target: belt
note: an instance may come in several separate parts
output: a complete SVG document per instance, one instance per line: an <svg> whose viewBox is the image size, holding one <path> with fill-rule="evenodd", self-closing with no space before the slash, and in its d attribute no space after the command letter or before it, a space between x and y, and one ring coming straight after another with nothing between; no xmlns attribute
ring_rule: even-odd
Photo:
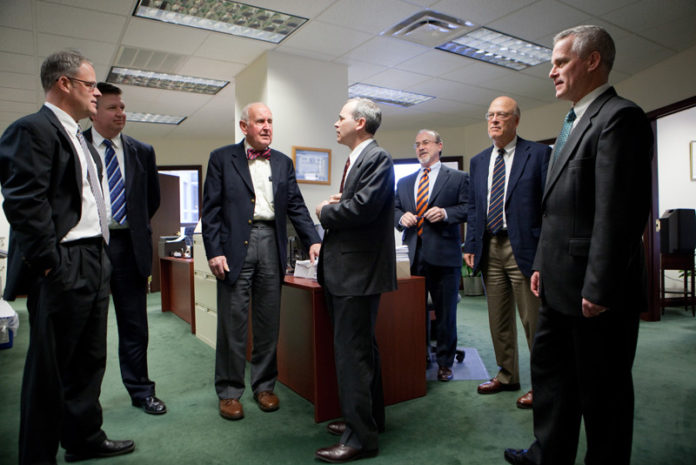
<svg viewBox="0 0 696 465"><path fill-rule="evenodd" d="M490 237L493 237L504 238L508 237L508 230L506 229L501 229L495 234L494 234L489 231L487 231L487 235Z"/></svg>
<svg viewBox="0 0 696 465"><path fill-rule="evenodd" d="M275 222L272 220L253 220L252 223L252 227L264 227L271 228L275 229Z"/></svg>
<svg viewBox="0 0 696 465"><path fill-rule="evenodd" d="M67 246L101 246L105 243L102 236L95 236L93 237L83 238L61 243L62 245Z"/></svg>

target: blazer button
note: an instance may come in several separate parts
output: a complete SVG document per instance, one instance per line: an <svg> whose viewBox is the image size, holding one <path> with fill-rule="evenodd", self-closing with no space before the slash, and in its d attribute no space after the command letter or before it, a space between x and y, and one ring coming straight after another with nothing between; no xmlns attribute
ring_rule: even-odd
<svg viewBox="0 0 696 465"><path fill-rule="evenodd" d="M248 224L252 224L253 221L250 219L248 220Z"/></svg>
<svg viewBox="0 0 696 465"><path fill-rule="evenodd" d="M249 244L248 241L244 241L244 245L247 246Z"/></svg>
<svg viewBox="0 0 696 465"><path fill-rule="evenodd" d="M251 200L251 203L255 203L255 199L253 197Z"/></svg>

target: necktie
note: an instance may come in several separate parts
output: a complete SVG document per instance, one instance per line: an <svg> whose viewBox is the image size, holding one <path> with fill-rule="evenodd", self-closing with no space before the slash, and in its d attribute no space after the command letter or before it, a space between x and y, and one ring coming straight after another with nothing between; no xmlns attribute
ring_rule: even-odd
<svg viewBox="0 0 696 465"><path fill-rule="evenodd" d="M346 177L350 164L350 158L348 158L344 167L342 178L340 185L339 193L343 192L344 185Z"/></svg>
<svg viewBox="0 0 696 465"><path fill-rule="evenodd" d="M576 115L572 107L565 118L563 126L554 146L553 157L552 163L554 163L558 157L569 136L574 122L576 118Z"/></svg>
<svg viewBox="0 0 696 465"><path fill-rule="evenodd" d="M423 232L423 225L424 221L423 216L425 213L427 208L429 195L429 176L430 168L424 168L418 186L416 198L416 211L418 219L417 224L417 232L418 236L422 236Z"/></svg>
<svg viewBox="0 0 696 465"><path fill-rule="evenodd" d="M92 155L82 134L78 127L76 135L81 146L85 157L85 162L87 166L87 178L90 189L96 200L98 216L102 235L106 243L109 243L109 232L108 228L106 210L100 182L94 164L90 159Z"/></svg>
<svg viewBox="0 0 696 465"><path fill-rule="evenodd" d="M488 230L494 235L499 232L503 225L503 211L505 187L505 160L504 162L505 149L499 147L497 156L494 165L488 214Z"/></svg>
<svg viewBox="0 0 696 465"><path fill-rule="evenodd" d="M125 190L119 162L114 149L112 141L108 139L104 139L103 143L106 147L105 155L105 159L110 195L112 218L117 224L124 224L126 220Z"/></svg>
<svg viewBox="0 0 696 465"><path fill-rule="evenodd" d="M255 150L250 148L248 149L247 150L247 159L249 160L253 160L259 157L265 158L266 159L270 159L271 148L267 148L264 150Z"/></svg>

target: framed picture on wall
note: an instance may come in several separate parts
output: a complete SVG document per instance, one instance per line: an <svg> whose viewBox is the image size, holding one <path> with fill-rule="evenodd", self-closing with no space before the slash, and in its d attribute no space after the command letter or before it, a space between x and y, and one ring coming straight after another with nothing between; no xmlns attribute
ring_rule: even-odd
<svg viewBox="0 0 696 465"><path fill-rule="evenodd" d="M691 141L690 144L690 178L692 181L696 181L696 141Z"/></svg>
<svg viewBox="0 0 696 465"><path fill-rule="evenodd" d="M306 183L330 185L331 161L331 150L328 149L292 146L292 156L295 167L297 183Z"/></svg>

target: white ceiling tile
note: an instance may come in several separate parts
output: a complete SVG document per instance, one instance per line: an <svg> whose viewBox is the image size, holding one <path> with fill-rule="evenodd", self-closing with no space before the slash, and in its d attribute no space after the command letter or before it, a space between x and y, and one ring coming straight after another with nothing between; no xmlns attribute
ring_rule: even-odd
<svg viewBox="0 0 696 465"><path fill-rule="evenodd" d="M538 0L488 0L484 1L478 0L442 0L433 5L432 9L445 13L465 21L470 21L478 25L485 25L495 20L505 16Z"/></svg>
<svg viewBox="0 0 696 465"><path fill-rule="evenodd" d="M241 38L223 34L215 33L211 33L205 39L195 52L196 56L224 61L228 61L238 63L249 64L257 58L265 51L275 48L275 45L270 43L251 39Z"/></svg>
<svg viewBox="0 0 696 465"><path fill-rule="evenodd" d="M461 57L468 65L451 72L442 74L441 77L445 79L467 84L476 84L483 83L496 78L507 75L514 72L506 68L472 59Z"/></svg>
<svg viewBox="0 0 696 465"><path fill-rule="evenodd" d="M14 88L0 87L0 101L18 102L32 103L36 103L36 92L32 90L22 90Z"/></svg>
<svg viewBox="0 0 696 465"><path fill-rule="evenodd" d="M417 84L432 79L429 76L402 71L395 69L390 69L375 75L363 82L368 84L395 89L407 90L409 88Z"/></svg>
<svg viewBox="0 0 696 465"><path fill-rule="evenodd" d="M445 98L451 100L465 103L483 105L488 105L491 100L499 95L499 93L491 90L447 80L435 78L412 87L410 90L432 96Z"/></svg>
<svg viewBox="0 0 696 465"><path fill-rule="evenodd" d="M351 84L357 82L362 82L379 73L389 68L386 67L370 63L366 63L353 59L349 59L345 57L335 61L338 63L342 63L348 65L348 83Z"/></svg>
<svg viewBox="0 0 696 465"><path fill-rule="evenodd" d="M696 2L692 0L640 0L638 2L613 11L604 15L604 19L626 29L631 30L639 34L642 30L657 26L665 25L677 20L692 16L692 26L694 26L693 17L696 13Z"/></svg>
<svg viewBox="0 0 696 465"><path fill-rule="evenodd" d="M344 56L379 65L394 66L426 53L430 48L397 39L385 37L376 37L354 49Z"/></svg>
<svg viewBox="0 0 696 465"><path fill-rule="evenodd" d="M41 87L40 81L40 77L37 75L15 73L13 72L1 71L0 74L0 87L33 91Z"/></svg>
<svg viewBox="0 0 696 465"><path fill-rule="evenodd" d="M339 0L315 19L321 21L353 28L374 34L378 34L385 31L423 9L421 7L397 0Z"/></svg>
<svg viewBox="0 0 696 465"><path fill-rule="evenodd" d="M243 3L284 13L307 18L311 18L315 16L332 4L335 0L313 0L309 1L305 0L244 0Z"/></svg>
<svg viewBox="0 0 696 465"><path fill-rule="evenodd" d="M237 74L245 68L244 64L221 61L198 57L190 57L186 64L180 70L180 74L189 75L201 76L212 79L216 79L232 81Z"/></svg>
<svg viewBox="0 0 696 465"><path fill-rule="evenodd" d="M677 19L668 23L642 29L641 35L659 44L676 51L681 51L690 47L690 44L696 43L696 25L693 16L685 16Z"/></svg>
<svg viewBox="0 0 696 465"><path fill-rule="evenodd" d="M0 16L0 26L4 26L19 29L32 30L33 25L32 22L32 2L24 0L25 1L13 0L0 0L0 12L3 12Z"/></svg>
<svg viewBox="0 0 696 465"><path fill-rule="evenodd" d="M34 51L34 35L32 31L16 29L6 27L2 27L0 30L0 50L15 53L33 55Z"/></svg>
<svg viewBox="0 0 696 465"><path fill-rule="evenodd" d="M38 28L43 32L80 38L104 41L115 41L119 39L123 31L126 21L126 17L80 8L76 8L43 2L36 2L36 19Z"/></svg>
<svg viewBox="0 0 696 465"><path fill-rule="evenodd" d="M560 31L569 27L588 23L591 18L588 14L552 0L541 0L521 9L510 15L492 22L488 25L493 29L530 41L536 41L540 38Z"/></svg>
<svg viewBox="0 0 696 465"><path fill-rule="evenodd" d="M69 5L83 9L90 9L102 12L112 13L122 15L130 15L134 10L135 0L59 0L61 4Z"/></svg>
<svg viewBox="0 0 696 465"><path fill-rule="evenodd" d="M602 16L612 11L634 4L640 0L613 0L609 1L605 0L584 0L580 1L574 0L560 0L558 1L569 6L583 11L594 16Z"/></svg>
<svg viewBox="0 0 696 465"><path fill-rule="evenodd" d="M49 34L38 34L37 39L38 47L38 54L42 62L44 58L53 53L62 50L71 49L78 50L92 62L95 64L102 64L110 67L117 51L117 47L115 43L111 42L110 43L93 40L85 40L71 37Z"/></svg>
<svg viewBox="0 0 696 465"><path fill-rule="evenodd" d="M280 52L286 47L310 51L334 58L338 57L348 52L352 49L367 41L371 38L370 34L326 23L316 21L312 21L287 39L277 48Z"/></svg>
<svg viewBox="0 0 696 465"><path fill-rule="evenodd" d="M470 65L470 59L451 53L438 50L430 50L412 59L400 63L397 68L401 70L433 76L439 76L455 70L464 68Z"/></svg>
<svg viewBox="0 0 696 465"><path fill-rule="evenodd" d="M626 73L633 74L650 66L655 63L664 59L674 54L674 52L653 42L634 35L629 35L615 41L616 51L616 56L614 64L614 68L619 71Z"/></svg>
<svg viewBox="0 0 696 465"><path fill-rule="evenodd" d="M122 44L137 47L180 54L193 54L200 46L209 35L213 33L190 27L182 26L151 20L139 18L133 18L128 24L122 40Z"/></svg>
<svg viewBox="0 0 696 465"><path fill-rule="evenodd" d="M33 74L36 70L35 59L32 55L17 54L4 52L0 52L0 71L6 71L25 74Z"/></svg>

